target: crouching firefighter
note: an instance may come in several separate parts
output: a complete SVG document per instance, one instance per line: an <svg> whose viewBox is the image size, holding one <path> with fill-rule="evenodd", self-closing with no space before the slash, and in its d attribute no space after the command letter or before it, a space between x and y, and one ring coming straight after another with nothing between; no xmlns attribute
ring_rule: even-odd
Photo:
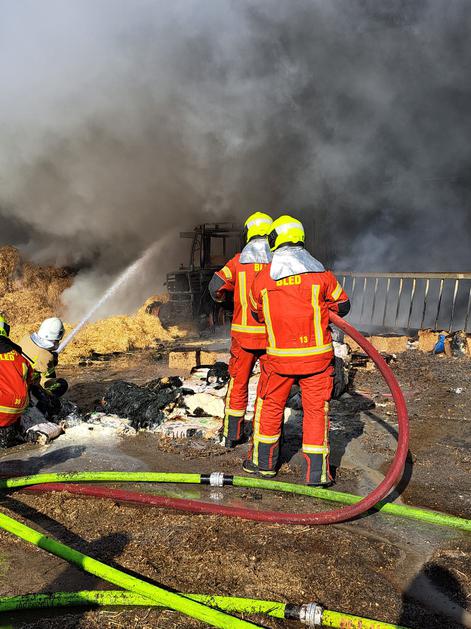
<svg viewBox="0 0 471 629"><path fill-rule="evenodd" d="M58 357L57 350L64 333L64 327L60 318L52 317L44 320L41 324L37 332L25 335L21 341L21 346L24 353L30 358L32 367L34 372L34 385L41 388L46 394L58 398L65 394L68 388L68 384L66 380L62 378L57 378L56 373L56 369L58 362Z"/></svg>
<svg viewBox="0 0 471 629"><path fill-rule="evenodd" d="M231 330L231 357L229 365L230 379L226 398L225 417L223 430L225 448L232 448L242 439L244 418L248 401L248 384L256 361L265 353L266 343L266 333L264 325L253 318L248 302L248 293L255 277L267 266L271 259L271 252L266 238L272 224L271 216L257 211L246 220L244 228L245 246L240 254L236 254L221 270L215 273L209 285L211 297L218 302L222 302L226 292L233 292L234 308Z"/></svg>
<svg viewBox="0 0 471 629"><path fill-rule="evenodd" d="M305 482L310 485L326 485L332 481L329 468L329 426L328 413L333 383L333 350L329 319L329 310L345 317L350 308L349 299L331 271L326 271L323 265L304 249L305 234L302 223L294 218L284 215L273 222L268 240L273 256L272 262L257 275L248 296L255 319L266 324L268 340L266 357L262 362L255 410L253 439L247 460L243 464L244 471L270 477L276 474L284 410L292 385L297 381L301 388L303 411L303 430L302 449L306 467Z"/></svg>
<svg viewBox="0 0 471 629"><path fill-rule="evenodd" d="M30 403L21 420L21 429L26 439L35 442L46 443L60 435L63 431L62 426L53 421L59 414L62 406L59 398L63 396L69 387L66 379L56 377L56 369L58 362L57 350L64 333L64 327L62 321L56 317L51 317L43 321L37 332L25 335L21 341L22 349L29 361L33 372L30 390Z"/></svg>
<svg viewBox="0 0 471 629"><path fill-rule="evenodd" d="M29 388L32 378L32 370L28 361L22 354L22 348L12 342L9 338L10 327L4 318L0 315L0 427L2 431L20 420L29 403Z"/></svg>

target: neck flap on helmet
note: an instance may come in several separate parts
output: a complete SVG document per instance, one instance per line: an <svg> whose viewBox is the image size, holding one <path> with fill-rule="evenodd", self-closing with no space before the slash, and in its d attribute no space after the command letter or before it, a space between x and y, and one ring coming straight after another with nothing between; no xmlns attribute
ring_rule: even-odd
<svg viewBox="0 0 471 629"><path fill-rule="evenodd" d="M315 258L301 246L282 246L274 252L270 270L270 277L276 281L294 275L312 272L324 272L325 268L322 263Z"/></svg>
<svg viewBox="0 0 471 629"><path fill-rule="evenodd" d="M257 237L250 240L243 249L240 256L240 262L243 264L258 263L262 263L266 264L270 262L272 258L272 254L269 247L266 237Z"/></svg>

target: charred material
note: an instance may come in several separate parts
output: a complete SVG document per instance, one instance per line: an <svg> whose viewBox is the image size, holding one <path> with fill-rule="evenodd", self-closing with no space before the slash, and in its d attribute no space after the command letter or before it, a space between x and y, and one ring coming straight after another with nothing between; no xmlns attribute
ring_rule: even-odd
<svg viewBox="0 0 471 629"><path fill-rule="evenodd" d="M118 381L112 384L105 394L101 403L102 409L107 413L130 419L134 429L155 427L161 424L167 418L162 410L178 400L181 393L182 380L177 377L155 379L142 387L133 383L122 381Z"/></svg>
<svg viewBox="0 0 471 629"><path fill-rule="evenodd" d="M4 449L18 445L24 441L22 437L18 428L17 424L13 424L5 427L0 427L0 449Z"/></svg>
<svg viewBox="0 0 471 629"><path fill-rule="evenodd" d="M26 442L45 444L63 433L65 427L70 427L86 420L77 405L70 401L56 398L41 391L41 387L35 387L34 392L31 396L31 404L24 412L19 422L6 427L0 427L0 450L16 446Z"/></svg>
<svg viewBox="0 0 471 629"><path fill-rule="evenodd" d="M230 380L230 376L228 366L225 362L217 361L214 365L210 366L207 373L206 382L213 385L217 388L221 388Z"/></svg>

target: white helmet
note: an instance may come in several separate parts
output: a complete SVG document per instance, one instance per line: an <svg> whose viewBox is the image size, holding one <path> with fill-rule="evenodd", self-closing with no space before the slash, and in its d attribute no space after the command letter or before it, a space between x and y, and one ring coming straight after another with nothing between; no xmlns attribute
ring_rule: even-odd
<svg viewBox="0 0 471 629"><path fill-rule="evenodd" d="M44 340L48 341L57 342L61 340L64 334L64 327L62 322L60 318L55 317L51 317L44 320L41 325L38 331L37 336Z"/></svg>

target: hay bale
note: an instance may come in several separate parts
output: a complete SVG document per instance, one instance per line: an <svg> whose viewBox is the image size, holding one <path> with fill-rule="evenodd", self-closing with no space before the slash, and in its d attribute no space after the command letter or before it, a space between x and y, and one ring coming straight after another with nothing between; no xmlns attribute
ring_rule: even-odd
<svg viewBox="0 0 471 629"><path fill-rule="evenodd" d="M388 354L396 354L404 352L408 349L408 336L372 336L369 340L378 351Z"/></svg>
<svg viewBox="0 0 471 629"><path fill-rule="evenodd" d="M47 317L61 314L61 296L63 291L70 286L73 280L73 275L69 270L50 266L41 266L22 261L19 251L13 247L0 247L0 294L0 309L8 319L12 326L27 324L33 327Z"/></svg>
<svg viewBox="0 0 471 629"><path fill-rule="evenodd" d="M431 330L420 330L418 333L419 338L418 343L418 350L425 352L432 352L433 349L438 340L439 332L435 332Z"/></svg>
<svg viewBox="0 0 471 629"><path fill-rule="evenodd" d="M396 354L404 352L408 349L408 336L387 336L374 335L366 338L379 352L390 354ZM348 336L345 336L345 342L353 353L362 353L365 351L358 345L359 344Z"/></svg>
<svg viewBox="0 0 471 629"><path fill-rule="evenodd" d="M346 335L345 338L345 342L349 347L351 351L355 353L359 353L363 352L363 349L359 346L357 342L355 341L350 337Z"/></svg>
<svg viewBox="0 0 471 629"><path fill-rule="evenodd" d="M134 350L153 348L162 341L172 341L179 333L178 329L174 328L170 331L165 330L157 319L149 315L136 314L129 316L117 316L94 322L86 325L60 355L60 364L77 364L81 359L89 356L93 353L104 354L123 353ZM11 336L14 341L18 342L26 334L36 330L39 321L35 324L17 324L12 329ZM70 324L65 322L65 337L69 334L74 327Z"/></svg>
<svg viewBox="0 0 471 629"><path fill-rule="evenodd" d="M201 365L200 358L200 350L177 349L169 353L169 368L174 369L190 371L193 367Z"/></svg>
<svg viewBox="0 0 471 629"><path fill-rule="evenodd" d="M213 351L206 351L202 350L200 356L200 365L213 365L218 362L229 363L231 356L229 352Z"/></svg>

